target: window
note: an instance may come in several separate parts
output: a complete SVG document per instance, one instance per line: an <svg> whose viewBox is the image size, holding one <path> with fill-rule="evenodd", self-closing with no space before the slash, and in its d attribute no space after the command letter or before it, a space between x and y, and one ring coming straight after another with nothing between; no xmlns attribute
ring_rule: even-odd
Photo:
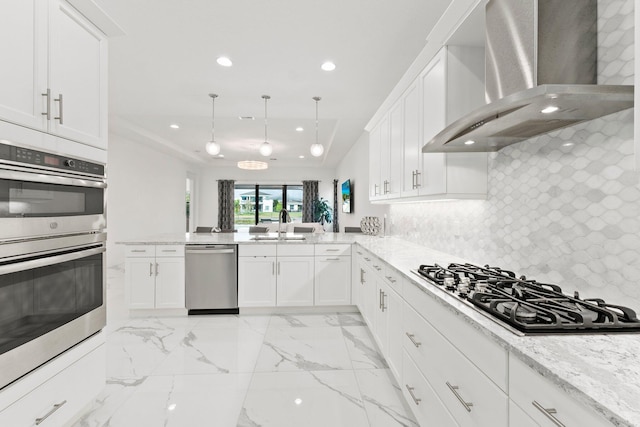
<svg viewBox="0 0 640 427"><path fill-rule="evenodd" d="M302 218L302 185L270 185L264 184L250 185L236 184L234 191L234 200L235 228L239 230L246 229L251 225L277 223L279 212L285 207L289 213L293 222L301 222Z"/></svg>

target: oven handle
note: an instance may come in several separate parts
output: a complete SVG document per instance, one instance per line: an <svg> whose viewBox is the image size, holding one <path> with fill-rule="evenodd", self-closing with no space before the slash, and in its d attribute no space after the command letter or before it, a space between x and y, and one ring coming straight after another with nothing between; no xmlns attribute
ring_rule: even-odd
<svg viewBox="0 0 640 427"><path fill-rule="evenodd" d="M40 173L26 172L8 169L0 169L0 179L34 182L82 187L101 188L106 188L107 186L106 182L54 174L48 171L45 173Z"/></svg>
<svg viewBox="0 0 640 427"><path fill-rule="evenodd" d="M70 253L66 253L58 255L44 256L40 258L23 261L18 260L14 263L7 264L0 266L0 275L8 274L21 271L58 264L60 263L74 260L97 254L103 253L107 250L103 244L98 247L91 247L91 248Z"/></svg>

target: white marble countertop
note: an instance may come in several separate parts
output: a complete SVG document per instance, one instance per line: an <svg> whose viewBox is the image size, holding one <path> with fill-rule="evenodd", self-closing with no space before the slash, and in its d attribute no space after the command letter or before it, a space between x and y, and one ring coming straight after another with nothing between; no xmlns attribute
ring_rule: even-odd
<svg viewBox="0 0 640 427"><path fill-rule="evenodd" d="M295 238L304 237L304 240L251 240L257 236L274 238L278 236L278 233L252 234L235 232L237 233L195 233L161 234L130 239L117 242L118 244L133 245L153 245L176 244L260 244L276 243L281 244L305 244L328 243L355 243L356 239L365 240L378 238L354 233L315 233L305 234L283 233L283 237L293 237Z"/></svg>
<svg viewBox="0 0 640 427"><path fill-rule="evenodd" d="M432 295L448 309L459 315L473 327L496 342L563 390L568 395L599 412L615 426L636 427L640 426L640 344L640 334L619 334L520 336L514 334L453 296L419 278L411 272L421 264L468 262L483 265L483 260L466 260L393 237L376 237L359 234L326 233L305 235L305 242L284 241L288 244L347 243L356 243L380 258L407 277L410 282ZM181 234L152 236L142 239L133 239L117 243L128 244L243 244L284 243L280 241L253 241L248 233L220 233L216 234Z"/></svg>

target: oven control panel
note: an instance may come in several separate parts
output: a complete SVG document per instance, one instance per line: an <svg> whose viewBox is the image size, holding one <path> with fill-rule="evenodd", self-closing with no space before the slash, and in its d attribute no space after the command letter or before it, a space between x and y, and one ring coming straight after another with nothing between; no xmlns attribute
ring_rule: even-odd
<svg viewBox="0 0 640 427"><path fill-rule="evenodd" d="M0 143L0 159L28 165L40 166L85 174L104 176L105 172L105 165L59 155L11 145Z"/></svg>

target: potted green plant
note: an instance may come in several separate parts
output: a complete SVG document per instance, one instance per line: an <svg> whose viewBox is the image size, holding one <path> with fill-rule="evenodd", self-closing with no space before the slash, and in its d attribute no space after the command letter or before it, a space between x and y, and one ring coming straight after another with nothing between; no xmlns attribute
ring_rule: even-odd
<svg viewBox="0 0 640 427"><path fill-rule="evenodd" d="M322 198L313 202L313 214L314 222L318 222L322 224L324 229L324 223L332 223L332 215L331 208L326 200Z"/></svg>

